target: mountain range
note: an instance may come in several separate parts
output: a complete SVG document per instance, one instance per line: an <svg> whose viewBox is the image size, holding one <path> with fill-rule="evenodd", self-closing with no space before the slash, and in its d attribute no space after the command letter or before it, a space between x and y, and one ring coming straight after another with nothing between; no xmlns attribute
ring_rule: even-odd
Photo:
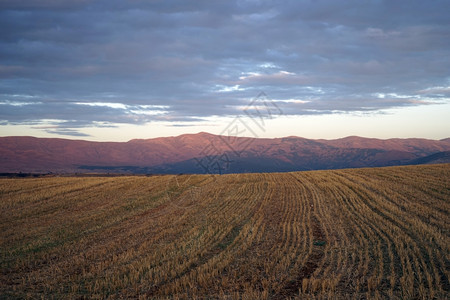
<svg viewBox="0 0 450 300"><path fill-rule="evenodd" d="M99 142L53 138L17 137L0 137L0 173L140 173L144 174L155 173L232 173L255 172L275 172L345 168L374 167L413 164L445 163L450 162L450 139L434 140L413 138L407 139L378 139L353 136L334 140L310 139L292 136L281 138L257 138L222 136L202 132L197 134L186 134L174 137L167 137L148 139L134 139L127 142Z"/></svg>

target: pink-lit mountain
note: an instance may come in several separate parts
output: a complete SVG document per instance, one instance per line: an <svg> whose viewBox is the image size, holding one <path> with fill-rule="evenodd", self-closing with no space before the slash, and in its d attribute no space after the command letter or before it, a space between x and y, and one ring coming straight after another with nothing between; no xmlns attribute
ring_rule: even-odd
<svg viewBox="0 0 450 300"><path fill-rule="evenodd" d="M357 137L349 137L333 140L315 140L296 137L275 138L273 139L218 136L206 133L180 135L176 137L131 140L127 142L97 142L51 138L17 137L0 137L0 172L47 173L84 173L89 172L132 173L226 173L288 171L358 167L373 167L409 164L450 162L450 139L439 140L419 139L377 139Z"/></svg>

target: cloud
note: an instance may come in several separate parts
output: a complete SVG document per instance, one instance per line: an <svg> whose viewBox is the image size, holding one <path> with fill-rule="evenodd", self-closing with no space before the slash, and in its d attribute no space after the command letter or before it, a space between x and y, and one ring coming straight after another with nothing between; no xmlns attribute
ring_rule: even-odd
<svg viewBox="0 0 450 300"><path fill-rule="evenodd" d="M121 1L117 0L105 1L4 0L0 2L0 121L4 124L21 124L46 120L60 120L67 135L84 126L114 126L118 124L142 124L164 120L176 124L201 120L213 116L237 115L261 90L280 103L287 113L294 115L380 110L449 100L450 62L450 20L447 15L450 5L449 1L379 1L370 3L358 1L282 1L277 3L268 1ZM400 98L392 95L408 95Z"/></svg>
<svg viewBox="0 0 450 300"><path fill-rule="evenodd" d="M366 36L370 38L380 38L384 39L389 38L394 38L400 35L400 32L396 31L389 31L387 32L382 29L378 28L367 28L365 32Z"/></svg>
<svg viewBox="0 0 450 300"><path fill-rule="evenodd" d="M255 83L261 83L274 84L279 83L300 84L304 83L308 80L304 76L300 76L292 72L284 71L280 71L270 74L264 74L256 72L250 72L244 75L239 77L240 83L249 85Z"/></svg>
<svg viewBox="0 0 450 300"><path fill-rule="evenodd" d="M48 133L59 135L69 136L82 137L87 137L91 135L87 134L81 132L77 130L71 129L67 129L61 128L63 129L46 129L45 131Z"/></svg>
<svg viewBox="0 0 450 300"><path fill-rule="evenodd" d="M432 95L436 97L442 96L443 97L450 97L450 86L434 86L421 90L417 91L417 94L422 95Z"/></svg>

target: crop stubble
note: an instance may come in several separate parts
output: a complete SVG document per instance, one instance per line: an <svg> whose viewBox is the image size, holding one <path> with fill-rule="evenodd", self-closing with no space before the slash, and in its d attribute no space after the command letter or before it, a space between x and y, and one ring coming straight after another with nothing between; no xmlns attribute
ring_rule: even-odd
<svg viewBox="0 0 450 300"><path fill-rule="evenodd" d="M266 173L213 176L192 175L140 177L116 177L8 179L0 179L1 291L2 297L61 298L95 297L100 298L228 298L232 299L339 298L444 298L449 296L449 255L450 165L440 165L284 173Z"/></svg>

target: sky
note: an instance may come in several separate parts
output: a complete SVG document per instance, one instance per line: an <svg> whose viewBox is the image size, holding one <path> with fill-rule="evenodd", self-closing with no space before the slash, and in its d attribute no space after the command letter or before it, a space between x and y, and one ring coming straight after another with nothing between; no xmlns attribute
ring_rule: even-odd
<svg viewBox="0 0 450 300"><path fill-rule="evenodd" d="M22 136L53 137L105 141L125 141L136 138L150 138L200 132L258 137L300 136L310 138L338 138L353 135L382 138L411 137L437 139L450 138L450 1L360 1L301 1L248 1L174 0L154 1L132 0L1 0L0 5L0 136Z"/></svg>

